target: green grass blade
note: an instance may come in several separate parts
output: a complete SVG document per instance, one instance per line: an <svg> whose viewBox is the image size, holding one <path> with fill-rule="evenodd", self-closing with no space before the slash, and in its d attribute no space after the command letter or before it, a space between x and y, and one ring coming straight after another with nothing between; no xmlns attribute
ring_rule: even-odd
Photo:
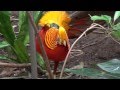
<svg viewBox="0 0 120 90"><path fill-rule="evenodd" d="M29 41L29 28L28 17L26 13L26 11L20 11L19 14L19 25L18 23L19 27L19 33L18 38L22 38L21 39L24 43L25 46ZM42 15L42 11L34 11L33 15L34 19L34 21L36 22L36 26L38 22Z"/></svg>
<svg viewBox="0 0 120 90"><path fill-rule="evenodd" d="M17 59L9 58L9 57L4 55L0 55L0 60L3 61L5 60L6 61L17 63L16 60Z"/></svg>
<svg viewBox="0 0 120 90"><path fill-rule="evenodd" d="M44 70L46 69L45 63L42 57L38 52L37 54L37 61L40 67Z"/></svg>
<svg viewBox="0 0 120 90"><path fill-rule="evenodd" d="M18 62L21 63L25 63L29 62L29 58L28 53L26 47L23 43L24 42L20 40L22 39L19 39L15 40L15 41L13 49L15 52L18 59L17 63Z"/></svg>
<svg viewBox="0 0 120 90"><path fill-rule="evenodd" d="M3 41L1 41L0 44L0 49L3 48L10 46L11 45L7 43L9 42Z"/></svg>
<svg viewBox="0 0 120 90"><path fill-rule="evenodd" d="M3 34L4 38L8 41L7 42L13 46L14 44L15 36L11 23L10 19L10 15L9 11L0 11L0 33Z"/></svg>
<svg viewBox="0 0 120 90"><path fill-rule="evenodd" d="M28 17L26 13L26 11L20 11L19 14L19 24L18 22L19 30L19 34L17 38L22 40L25 46L29 41L29 30Z"/></svg>
<svg viewBox="0 0 120 90"><path fill-rule="evenodd" d="M0 60L9 60L9 58L7 56L1 55L0 56Z"/></svg>
<svg viewBox="0 0 120 90"><path fill-rule="evenodd" d="M34 11L33 14L34 20L36 24L37 26L38 24L38 23L43 14L43 11Z"/></svg>

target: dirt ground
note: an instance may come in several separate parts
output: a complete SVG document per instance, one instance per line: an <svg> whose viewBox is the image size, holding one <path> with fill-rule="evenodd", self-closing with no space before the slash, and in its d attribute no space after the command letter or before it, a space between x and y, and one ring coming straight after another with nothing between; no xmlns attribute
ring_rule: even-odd
<svg viewBox="0 0 120 90"><path fill-rule="evenodd" d="M97 33L93 32L91 33L86 36L85 36L78 41L74 48L75 51L70 56L68 61L66 65L66 68L71 68L77 65L79 65L80 62L83 62L84 63L84 67L91 67L98 68L94 66L96 65L95 64L109 60L115 58L120 58L120 45L112 40L110 37L105 37L105 35L101 33ZM73 75L68 78L69 79L86 79L90 77L82 77L77 75ZM76 53L77 51L75 50L82 50L83 54L77 53ZM62 61L59 66L59 70L61 70L63 63ZM3 72L5 68L0 68L0 72L1 72L0 74L3 73ZM77 39L75 38L76 39L71 39L70 42L71 44ZM4 50L0 50L0 54L5 54ZM17 14L16 11L13 15L17 17L15 14ZM11 74L7 76L12 76L12 74ZM0 38L1 39L2 39L2 35ZM14 22L15 24L17 23L15 22ZM8 68L7 70L9 71ZM44 77L45 79L45 76Z"/></svg>

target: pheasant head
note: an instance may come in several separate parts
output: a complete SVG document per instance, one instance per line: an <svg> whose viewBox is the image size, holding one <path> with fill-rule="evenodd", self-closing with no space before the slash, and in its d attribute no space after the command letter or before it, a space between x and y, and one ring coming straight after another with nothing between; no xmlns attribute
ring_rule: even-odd
<svg viewBox="0 0 120 90"><path fill-rule="evenodd" d="M39 23L40 26L44 27L48 27L46 31L45 40L46 46L51 49L55 49L53 48L57 47L57 45L62 45L70 47L69 45L69 41L67 33L69 29L69 24L71 20L71 19L68 14L64 11L48 11L48 13L47 11L40 20Z"/></svg>

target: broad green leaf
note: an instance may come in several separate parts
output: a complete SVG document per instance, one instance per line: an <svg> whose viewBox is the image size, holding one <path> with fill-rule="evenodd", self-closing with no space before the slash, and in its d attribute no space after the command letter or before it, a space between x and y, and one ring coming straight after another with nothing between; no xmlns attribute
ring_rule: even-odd
<svg viewBox="0 0 120 90"><path fill-rule="evenodd" d="M120 75L116 75L104 72L100 70L91 68L82 68L80 69L65 69L66 72L70 72L77 75L85 76L95 79L120 79Z"/></svg>
<svg viewBox="0 0 120 90"><path fill-rule="evenodd" d="M0 49L3 48L10 46L11 45L7 43L9 42L3 41L1 41L0 44Z"/></svg>
<svg viewBox="0 0 120 90"><path fill-rule="evenodd" d="M105 15L98 16L94 15L96 16L91 16L91 20L95 21L98 20L103 20L107 22L108 23L112 22L111 21L111 16Z"/></svg>
<svg viewBox="0 0 120 90"><path fill-rule="evenodd" d="M101 69L107 72L113 73L116 74L120 74L120 60L116 59L115 59L102 63L97 64Z"/></svg>
<svg viewBox="0 0 120 90"><path fill-rule="evenodd" d="M113 30L111 34L112 36L119 40L120 40L120 23L117 23L117 24L113 26Z"/></svg>
<svg viewBox="0 0 120 90"><path fill-rule="evenodd" d="M29 62L29 58L28 53L26 47L23 43L24 42L20 40L22 39L19 39L15 40L15 41L13 49L15 52L17 56L18 60L17 62L21 63L25 63Z"/></svg>
<svg viewBox="0 0 120 90"><path fill-rule="evenodd" d="M109 73L105 73L107 74L105 75L111 79L120 79L120 74Z"/></svg>
<svg viewBox="0 0 120 90"><path fill-rule="evenodd" d="M117 23L117 24L113 26L113 30L119 30L120 32L120 23Z"/></svg>
<svg viewBox="0 0 120 90"><path fill-rule="evenodd" d="M37 61L40 67L45 70L46 68L45 63L42 57L38 52L37 54Z"/></svg>
<svg viewBox="0 0 120 90"><path fill-rule="evenodd" d="M112 31L111 36L112 34L113 38L118 39L116 40L120 40L120 31L116 30L117 31Z"/></svg>
<svg viewBox="0 0 120 90"><path fill-rule="evenodd" d="M37 26L38 24L38 23L43 14L43 11L34 11L33 14L34 20L36 24Z"/></svg>
<svg viewBox="0 0 120 90"><path fill-rule="evenodd" d="M10 15L9 11L0 11L0 33L3 34L4 38L6 39L9 44L13 46L14 44L15 36L11 23L10 19Z"/></svg>
<svg viewBox="0 0 120 90"><path fill-rule="evenodd" d="M20 11L19 14L19 24L18 22L19 28L19 33L17 38L22 40L22 44L23 42L25 46L29 41L29 28L28 17L26 13L26 11Z"/></svg>
<svg viewBox="0 0 120 90"><path fill-rule="evenodd" d="M93 78L105 78L107 77L103 77L104 73L104 72L91 68L82 68L80 69L68 69L64 70L67 72L71 72L71 73L83 76L87 76Z"/></svg>
<svg viewBox="0 0 120 90"><path fill-rule="evenodd" d="M114 23L120 16L120 11L116 11L114 15Z"/></svg>

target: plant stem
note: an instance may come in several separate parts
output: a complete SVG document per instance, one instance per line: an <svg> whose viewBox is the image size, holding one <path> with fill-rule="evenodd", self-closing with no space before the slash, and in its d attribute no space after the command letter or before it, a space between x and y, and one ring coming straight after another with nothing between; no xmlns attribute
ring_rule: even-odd
<svg viewBox="0 0 120 90"><path fill-rule="evenodd" d="M9 63L1 63L0 61L0 67L4 67L15 68L26 68L31 66L31 63L25 64L21 64Z"/></svg>
<svg viewBox="0 0 120 90"><path fill-rule="evenodd" d="M53 73L51 71L50 64L46 53L44 47L41 37L39 36L36 24L34 22L33 17L32 19L31 15L29 11L26 11L30 20L31 23L34 29L35 33L35 34L38 38L38 42L40 46L41 51L43 56L43 58L45 61L46 67L49 74L49 78L52 79L54 79Z"/></svg>
<svg viewBox="0 0 120 90"><path fill-rule="evenodd" d="M76 40L72 45L69 50L64 62L60 75L59 79L60 78L61 80L63 73L64 69L68 59L69 55L71 51L75 45L85 34L99 24L94 24L96 25L93 24L83 32Z"/></svg>
<svg viewBox="0 0 120 90"><path fill-rule="evenodd" d="M29 30L30 42L30 52L31 66L31 75L32 79L37 79L38 74L37 71L37 66L36 53L36 49L34 41L35 39L35 34L33 33L35 33L32 26L30 19L29 20L29 24L30 32ZM32 16L31 14L31 18L34 18ZM32 12L31 13L32 15Z"/></svg>

